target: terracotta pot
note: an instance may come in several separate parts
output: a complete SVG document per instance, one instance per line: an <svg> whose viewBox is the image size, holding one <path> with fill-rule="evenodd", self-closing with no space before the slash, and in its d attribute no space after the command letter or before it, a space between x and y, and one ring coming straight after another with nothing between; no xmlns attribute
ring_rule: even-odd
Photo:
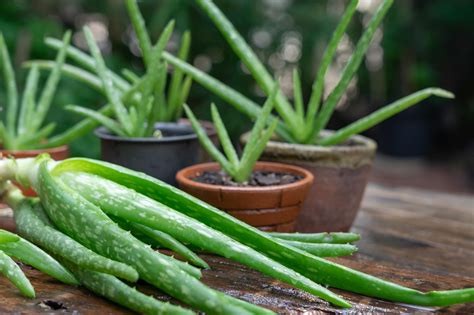
<svg viewBox="0 0 474 315"><path fill-rule="evenodd" d="M206 171L215 171L221 169L218 163L206 163L190 166L178 172L176 177L179 187L186 192L228 213L241 220L262 230L288 232L294 231L297 216L311 186L313 182L313 174L299 167L277 163L257 162L255 169L296 174L304 177L300 180L290 184L262 187L233 187L200 183L190 179Z"/></svg>
<svg viewBox="0 0 474 315"><path fill-rule="evenodd" d="M69 148L67 145L46 149L32 150L21 150L17 151L13 150L0 150L0 155L3 157L26 158L31 157L35 157L39 155L44 153L48 153L54 160L63 160L69 157ZM23 193L29 196L37 196L32 189L22 189Z"/></svg>
<svg viewBox="0 0 474 315"><path fill-rule="evenodd" d="M300 232L349 231L358 212L368 179L377 146L373 140L362 136L353 136L346 144L328 147L309 145L292 144L276 141L270 141L261 157L262 160L291 164L302 167L311 172L315 178L315 183L309 195L302 208L297 224L296 230ZM241 138L242 143L246 142L249 134L244 134Z"/></svg>

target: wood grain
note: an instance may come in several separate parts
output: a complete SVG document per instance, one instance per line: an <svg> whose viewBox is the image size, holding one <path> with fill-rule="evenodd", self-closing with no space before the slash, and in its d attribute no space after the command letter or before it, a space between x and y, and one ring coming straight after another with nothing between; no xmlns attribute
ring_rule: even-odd
<svg viewBox="0 0 474 315"><path fill-rule="evenodd" d="M468 287L474 287L474 198L470 196L436 194L426 191L411 189L397 189L371 185L366 192L362 208L352 230L362 234L358 253L351 257L332 260L355 269L421 290L441 290ZM316 298L240 265L225 259L210 255L202 255L212 268L203 272L203 281L210 286L228 294L271 309L283 314L315 314L340 313L341 311ZM22 265L25 271L35 287L38 295L36 299L30 300L22 298L5 278L0 277L0 314L9 314L13 313L30 314L44 313L53 314L73 313L78 314L129 314L126 310L91 294L86 290L64 285L29 267ZM427 308L391 303L341 291L337 291L354 304L353 313L429 313L433 312L474 314L474 303L453 306L448 308ZM170 300L167 296L145 284L140 282L139 289L162 300ZM0 209L0 226L11 224L10 212Z"/></svg>

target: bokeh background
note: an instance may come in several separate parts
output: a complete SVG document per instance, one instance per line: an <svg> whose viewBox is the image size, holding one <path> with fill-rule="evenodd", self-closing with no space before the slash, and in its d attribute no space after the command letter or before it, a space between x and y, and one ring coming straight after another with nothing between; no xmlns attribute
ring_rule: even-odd
<svg viewBox="0 0 474 315"><path fill-rule="evenodd" d="M373 181L392 184L408 185L431 189L468 193L474 192L474 83L472 77L474 66L474 2L470 0L439 0L421 1L397 0L376 35L363 64L330 124L330 128L338 128L398 98L428 86L439 86L455 93L456 99L448 101L432 98L365 133L379 142L380 147L373 175ZM85 46L81 30L84 25L91 27L110 67L117 70L126 67L140 72L142 66L137 45L122 0L0 0L0 29L5 37L22 82L26 73L20 69L23 61L30 59L54 59L54 53L45 46L43 40L46 36L60 37L66 29L74 30L73 43L80 48ZM309 97L312 81L325 46L346 4L347 0L214 0L253 47L272 72L281 77L283 88L291 95L291 70L297 66L302 74L305 98ZM177 21L177 28L167 49L174 52L183 30L190 29L193 35L190 62L259 102L263 102L263 96L252 78L207 17L197 7L192 0L141 0L140 5L153 39L157 38L166 22L172 17ZM58 122L58 132L78 121L78 117L63 110L64 105L75 104L96 108L104 104L104 98L83 84L63 78L48 119ZM364 26L379 3L379 0L360 0L358 11L338 51L336 61L332 66L325 82L327 92L334 85ZM234 139L251 125L248 119L214 97L195 83L188 103L202 119L209 118L209 102L216 101ZM91 157L99 157L99 141L92 134L73 142L72 154ZM3 83L0 88L0 104L4 102Z"/></svg>

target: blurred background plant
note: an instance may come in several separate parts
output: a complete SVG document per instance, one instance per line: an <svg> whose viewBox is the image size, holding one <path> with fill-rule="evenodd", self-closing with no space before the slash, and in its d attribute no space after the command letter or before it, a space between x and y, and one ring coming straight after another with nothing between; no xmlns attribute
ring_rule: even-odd
<svg viewBox="0 0 474 315"><path fill-rule="evenodd" d="M474 172L474 90L472 86L471 71L474 67L474 44L471 38L474 31L474 4L471 0L396 1L375 37L362 67L348 92L340 103L329 127L337 129L393 100L425 86L442 86L456 95L456 99L449 103L443 101L443 106L437 106L436 99L428 100L435 103L417 106L369 131L367 135L378 141L382 153L398 156L417 156L441 163L449 163L464 167L462 173ZM66 29L73 29L73 45L86 49L86 44L81 28L86 25L90 27L109 66L116 71L127 66L139 70L143 68L137 41L133 34L123 0L94 1L90 0L37 0L0 1L0 27L10 48L14 64L18 67L27 59L53 59L56 52L44 46L43 37L48 36L60 38ZM302 77L304 95L309 95L312 80L324 48L347 2L342 0L215 0L216 4L221 8L271 69L282 77L281 87L291 93L291 77L294 66L298 64ZM191 0L142 0L140 5L152 37L157 38L171 17L176 20L176 28L167 48L173 53L178 49L181 33L188 29L195 34L189 60L196 66L255 99L259 103L263 103L264 97L247 71L230 49L215 27ZM192 88L188 103L199 118L210 119L209 103L215 101L233 139L250 128L251 122L231 107L214 98L196 83ZM357 13L349 27L349 32L338 49L336 61L329 70L326 82L326 93L331 89L363 28L380 2L376 0L360 0ZM69 103L84 104L97 109L104 101L102 96L80 83L64 78L61 83L53 106L59 107ZM74 142L72 146L72 154L98 157L98 142L90 135ZM56 129L64 129L81 118L62 109L50 113L49 119L63 122Z"/></svg>

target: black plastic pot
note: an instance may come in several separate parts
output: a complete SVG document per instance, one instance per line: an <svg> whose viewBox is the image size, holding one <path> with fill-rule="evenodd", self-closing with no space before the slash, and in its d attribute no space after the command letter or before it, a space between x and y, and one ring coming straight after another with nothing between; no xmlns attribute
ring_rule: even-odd
<svg viewBox="0 0 474 315"><path fill-rule="evenodd" d="M201 162L200 145L196 135L188 124L171 123L156 123L155 128L161 131L163 138L125 138L114 135L103 126L95 130L95 134L101 139L101 157L103 160L145 173L173 185L176 185L175 176L177 171L188 166Z"/></svg>

